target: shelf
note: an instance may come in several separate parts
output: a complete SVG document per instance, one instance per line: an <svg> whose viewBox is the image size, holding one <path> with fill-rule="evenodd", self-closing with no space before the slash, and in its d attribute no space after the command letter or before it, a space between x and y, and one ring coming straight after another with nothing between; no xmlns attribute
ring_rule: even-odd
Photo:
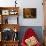
<svg viewBox="0 0 46 46"><path fill-rule="evenodd" d="M0 7L0 31L1 33L0 34L1 39L0 39L0 46L18 46L18 42L20 41L18 39L16 40L16 38L18 38L18 32L20 27L18 22L18 15L19 15L18 13L19 13L19 7ZM5 35L7 34L7 39ZM6 30L6 34L4 35L5 32ZM15 34L16 34L16 37L15 37ZM9 31L9 29L11 30ZM2 37L3 35L4 37ZM13 32L12 31L13 31ZM8 33L7 32L8 32ZM10 32L10 33L9 32ZM11 32L12 32L12 33ZM10 34L11 33L11 34ZM6 38L6 39L5 38ZM15 40L14 40L15 39ZM7 41L8 40L8 41Z"/></svg>
<svg viewBox="0 0 46 46"><path fill-rule="evenodd" d="M18 17L19 13L18 15L19 11L19 7L0 7L0 17L1 15L0 20L1 21L0 24L18 24Z"/></svg>
<svg viewBox="0 0 46 46"><path fill-rule="evenodd" d="M18 15L19 7L0 7L0 14L5 15L6 14L7 15ZM14 14L12 14L12 13L13 13Z"/></svg>
<svg viewBox="0 0 46 46"><path fill-rule="evenodd" d="M15 43L20 41L18 40L14 41L10 40L11 41L2 41L5 43L13 43L14 42Z"/></svg>
<svg viewBox="0 0 46 46"><path fill-rule="evenodd" d="M1 29L2 30L6 28L9 28L13 30L14 32L14 29L17 29L18 32L20 27L18 24L2 24L0 25Z"/></svg>

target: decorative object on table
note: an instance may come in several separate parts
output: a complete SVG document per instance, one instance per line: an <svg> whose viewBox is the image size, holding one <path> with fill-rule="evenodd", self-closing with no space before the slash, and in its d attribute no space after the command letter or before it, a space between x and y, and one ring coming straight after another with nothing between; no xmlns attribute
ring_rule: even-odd
<svg viewBox="0 0 46 46"><path fill-rule="evenodd" d="M30 28L28 29L27 30L25 33L23 38L22 39L21 45L24 46L41 46L41 45L37 37L37 35L34 31L34 30Z"/></svg>
<svg viewBox="0 0 46 46"><path fill-rule="evenodd" d="M23 17L26 18L36 18L36 8L23 8Z"/></svg>

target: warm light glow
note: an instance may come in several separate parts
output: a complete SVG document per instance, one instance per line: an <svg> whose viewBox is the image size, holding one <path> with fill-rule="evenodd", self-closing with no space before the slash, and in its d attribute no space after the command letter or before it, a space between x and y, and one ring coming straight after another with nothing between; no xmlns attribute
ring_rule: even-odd
<svg viewBox="0 0 46 46"><path fill-rule="evenodd" d="M16 31L18 30L14 29L15 32L18 32Z"/></svg>

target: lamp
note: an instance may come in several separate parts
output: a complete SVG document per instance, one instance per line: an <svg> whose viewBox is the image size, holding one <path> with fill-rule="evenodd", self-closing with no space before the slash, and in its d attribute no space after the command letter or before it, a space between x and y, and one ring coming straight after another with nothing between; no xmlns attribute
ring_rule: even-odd
<svg viewBox="0 0 46 46"><path fill-rule="evenodd" d="M16 40L18 40L18 33L16 27L14 30L14 34L13 38L14 42Z"/></svg>
<svg viewBox="0 0 46 46"><path fill-rule="evenodd" d="M14 32L17 32L16 28L15 27Z"/></svg>

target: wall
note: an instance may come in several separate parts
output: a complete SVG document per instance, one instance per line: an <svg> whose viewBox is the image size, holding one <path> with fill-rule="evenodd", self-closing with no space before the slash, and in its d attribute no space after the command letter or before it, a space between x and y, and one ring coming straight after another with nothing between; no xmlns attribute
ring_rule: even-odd
<svg viewBox="0 0 46 46"><path fill-rule="evenodd" d="M44 22L43 24L43 9L42 2L44 1L40 0L20 0L22 1L18 0L17 1L18 4L16 5L20 7L19 10L19 22L20 26L43 26ZM23 8L36 8L37 10L37 18L33 19L24 19L23 16ZM15 6L15 5L14 1L16 0L8 0L10 1L6 0L0 0L0 6L2 7L6 6L4 7L8 7L12 6L10 7L14 6Z"/></svg>
<svg viewBox="0 0 46 46"><path fill-rule="evenodd" d="M42 8L43 8L42 4L42 0L24 0L21 5L22 5L22 9L21 7L22 10L19 11L21 12L19 17L21 18L18 20L22 20L20 22L20 25L25 26L42 26L43 24L43 13ZM37 18L33 19L24 19L22 15L23 15L23 14L23 8L27 8L25 7L36 8L37 10ZM26 3L25 4L25 2L26 2Z"/></svg>

